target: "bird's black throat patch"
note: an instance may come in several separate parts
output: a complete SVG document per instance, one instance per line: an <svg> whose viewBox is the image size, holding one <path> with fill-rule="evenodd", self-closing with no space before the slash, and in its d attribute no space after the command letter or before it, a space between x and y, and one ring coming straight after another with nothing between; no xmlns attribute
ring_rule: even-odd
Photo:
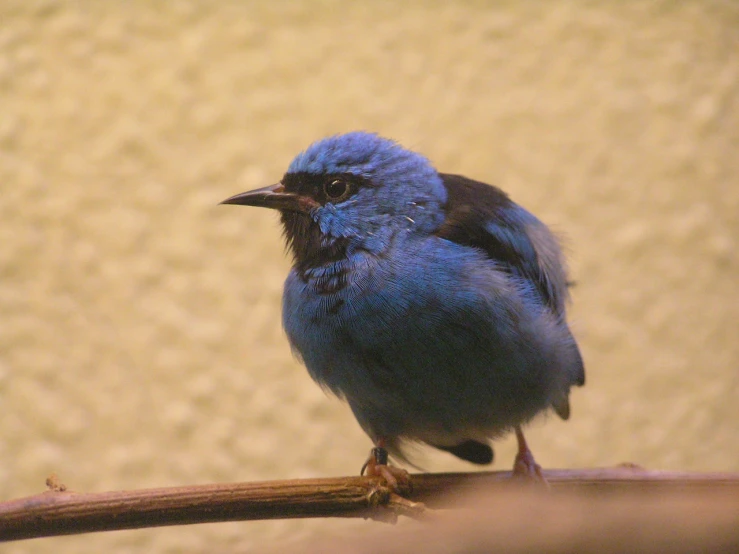
<svg viewBox="0 0 739 554"><path fill-rule="evenodd" d="M295 267L303 280L306 280L306 271L342 260L346 257L346 251L348 244L348 240L343 238L332 238L328 241L322 233L317 223L307 214L285 211L280 214L286 242L293 256Z"/></svg>
<svg viewBox="0 0 739 554"><path fill-rule="evenodd" d="M286 242L293 256L295 267L303 281L307 281L307 272L312 269L340 261L346 257L348 239L340 237L326 237L321 231L319 226L309 214L282 210L281 216ZM315 174L304 172L286 173L282 180L285 191L307 197L323 205L330 202L338 204L347 200L363 187L372 186L367 180L359 176L347 173ZM324 287L319 283L319 288L326 288L323 292L333 292L343 287L346 281L343 275L336 274ZM345 192L338 199L329 195L332 191L331 185L338 181L345 185Z"/></svg>

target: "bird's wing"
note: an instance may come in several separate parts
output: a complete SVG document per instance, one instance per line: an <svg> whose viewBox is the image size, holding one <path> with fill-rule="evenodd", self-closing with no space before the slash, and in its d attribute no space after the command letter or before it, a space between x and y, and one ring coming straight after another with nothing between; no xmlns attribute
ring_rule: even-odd
<svg viewBox="0 0 739 554"><path fill-rule="evenodd" d="M543 304L564 322L565 304L568 295L566 270L562 254L556 239L546 226L530 213L516 204L499 188L458 175L440 174L448 193L445 221L436 232L437 236L456 243L481 249L502 268L532 284ZM571 384L581 386L585 383L584 365L577 345L573 337L571 344L573 349L573 364L571 368ZM568 419L570 411L567 392L553 403L554 410L564 419Z"/></svg>
<svg viewBox="0 0 739 554"><path fill-rule="evenodd" d="M510 200L504 192L496 187L458 175L440 174L447 191L446 220L436 232L437 236L456 243L481 249L501 267L531 283L539 295L543 303L559 316L564 316L564 306L567 296L567 284L563 258L556 240L546 226L530 213Z"/></svg>

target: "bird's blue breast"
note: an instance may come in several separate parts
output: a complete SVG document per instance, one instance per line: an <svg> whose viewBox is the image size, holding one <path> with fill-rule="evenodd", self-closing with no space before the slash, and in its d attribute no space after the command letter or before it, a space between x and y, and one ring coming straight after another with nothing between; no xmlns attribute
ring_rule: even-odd
<svg viewBox="0 0 739 554"><path fill-rule="evenodd" d="M525 293L477 249L464 247L436 237L418 237L410 234L396 238L392 248L379 257L358 250L338 266L322 268L304 281L294 269L286 280L283 302L283 323L289 340L315 380L349 402L360 423L372 435L420 437L430 429L449 433L473 427L495 432L525 420L548 405L552 391L551 379L544 378L549 348L538 339L541 309L526 300ZM318 283L339 272L347 284L340 290L326 294Z"/></svg>

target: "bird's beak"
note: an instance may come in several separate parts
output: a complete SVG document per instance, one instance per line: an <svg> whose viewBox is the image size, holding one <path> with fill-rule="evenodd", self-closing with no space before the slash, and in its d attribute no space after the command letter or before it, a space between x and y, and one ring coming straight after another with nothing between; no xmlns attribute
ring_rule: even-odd
<svg viewBox="0 0 739 554"><path fill-rule="evenodd" d="M277 184L264 187L235 195L219 203L250 206L263 207L285 211L291 211L305 213L309 213L311 209L319 205L315 201L310 198L291 193L286 192L283 183L277 183Z"/></svg>

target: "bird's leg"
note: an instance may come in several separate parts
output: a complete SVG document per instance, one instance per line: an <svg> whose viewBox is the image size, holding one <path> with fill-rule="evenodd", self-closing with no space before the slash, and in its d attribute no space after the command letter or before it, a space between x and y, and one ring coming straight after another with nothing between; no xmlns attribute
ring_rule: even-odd
<svg viewBox="0 0 739 554"><path fill-rule="evenodd" d="M403 492L410 492L411 488L410 477L409 473L403 469L388 465L388 453L386 448L384 439L378 439L374 448L370 451L370 455L363 466L360 474L365 474L371 477L381 477L392 491L400 494Z"/></svg>
<svg viewBox="0 0 739 554"><path fill-rule="evenodd" d="M520 426L516 426L515 431L518 444L518 452L515 459L513 471L513 477L526 479L541 483L548 487L548 484L542 473L541 466L537 464L532 453L527 444Z"/></svg>

